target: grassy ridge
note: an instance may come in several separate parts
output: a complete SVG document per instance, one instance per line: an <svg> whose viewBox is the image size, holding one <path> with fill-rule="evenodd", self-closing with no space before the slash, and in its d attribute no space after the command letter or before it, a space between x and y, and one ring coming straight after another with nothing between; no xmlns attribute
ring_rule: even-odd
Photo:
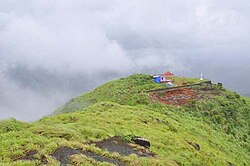
<svg viewBox="0 0 250 166"><path fill-rule="evenodd" d="M63 146L90 148L84 143L91 140L100 140L111 136L118 135L124 136L133 134L142 136L149 139L152 145L151 150L157 154L157 159L152 160L148 159L148 163L182 164L213 165L226 165L228 162L241 164L248 163L246 150L240 148L240 145L235 144L228 135L219 132L215 130L208 125L191 116L184 114L175 114L171 112L163 114L153 111L135 107L127 106L123 106L115 103L107 102L102 102L91 106L86 109L80 110L74 113L62 114L52 117L48 117L29 125L12 120L6 121L16 125L12 129L7 132L2 132L1 138L6 141L1 142L1 149L7 149L1 153L1 158L2 162L11 163L11 158L22 155L27 151L37 149L41 155L46 155L51 154L56 147ZM190 141L199 144L202 150L198 151L188 143ZM134 157L123 158L120 155L123 160L133 164ZM137 163L142 163L141 159L137 158ZM52 158L51 163L57 163ZM1 131L5 130L3 127ZM143 123L146 121L148 124ZM21 130L17 128L23 128Z"/></svg>
<svg viewBox="0 0 250 166"><path fill-rule="evenodd" d="M229 165L230 162L236 165L246 165L250 163L249 152L249 124L250 102L249 98L239 96L237 94L215 86L215 93L210 98L193 102L189 106L176 107L165 105L151 101L148 95L143 91L153 89L161 88L165 85L159 84L155 84L150 76L146 75L133 75L129 77L107 83L97 88L91 92L75 98L70 101L63 107L57 110L58 115L42 118L41 120L31 123L20 122L13 119L2 121L0 123L0 163L7 165L34 165L39 164L39 160L31 161L19 161L13 162L13 158L24 155L28 150L38 150L37 158L44 156L48 159L49 165L60 165L51 155L56 148L62 146L68 146L74 148L80 147L84 150L90 150L102 155L120 159L131 165ZM150 140L151 144L151 150L156 154L156 158L139 158L135 156L131 156L125 157L118 154L111 154L88 144L89 141L101 140L116 135L121 136L125 138L129 135L138 135ZM83 165L92 164L87 159L80 156L74 156L72 160L76 164ZM197 144L201 147L199 151L192 145ZM196 83L197 79L191 79ZM100 165L104 163L94 163Z"/></svg>
<svg viewBox="0 0 250 166"><path fill-rule="evenodd" d="M144 91L155 89L161 89L167 87L163 84L158 84L154 82L151 76L143 74L136 74L130 76L126 78L122 78L118 80L112 81L109 82L100 86L89 93L82 95L71 100L65 105L61 108L57 110L58 113L67 112L71 112L76 110L79 108L86 107L94 103L102 101L112 101L124 105L129 105L133 106L138 105L148 105L150 102L148 95ZM198 79L194 78L190 78L174 77L174 79L177 84L181 84L181 82L186 82L189 84L198 83L202 82Z"/></svg>
<svg viewBox="0 0 250 166"><path fill-rule="evenodd" d="M143 91L152 89L156 89L165 87L164 84L157 84L153 81L151 76L147 75L137 74L135 75L130 76L127 78L122 78L118 80L108 82L108 83L102 85L90 92L72 99L65 105L61 108L57 110L57 113L68 112L72 112L77 110L80 108L86 107L97 102L104 101L110 101L118 103L124 105L130 105L132 106L140 104L148 104L150 101L147 95Z"/></svg>

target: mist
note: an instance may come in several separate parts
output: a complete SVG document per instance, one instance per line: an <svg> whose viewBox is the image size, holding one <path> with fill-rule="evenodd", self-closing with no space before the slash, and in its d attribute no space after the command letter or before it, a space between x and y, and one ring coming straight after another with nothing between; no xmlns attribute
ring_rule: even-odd
<svg viewBox="0 0 250 166"><path fill-rule="evenodd" d="M135 73L161 73L169 69L177 75L199 77L200 73L214 82L222 82L225 87L244 95L249 95L250 74L250 47L250 2L246 0L239 1L233 0L223 0L219 1L213 0L191 0L187 2L176 0L139 1L117 0L90 1L78 0L74 1L66 0L0 0L0 119L12 117L20 120L31 121L36 120L51 113L71 98L86 92L107 81Z"/></svg>

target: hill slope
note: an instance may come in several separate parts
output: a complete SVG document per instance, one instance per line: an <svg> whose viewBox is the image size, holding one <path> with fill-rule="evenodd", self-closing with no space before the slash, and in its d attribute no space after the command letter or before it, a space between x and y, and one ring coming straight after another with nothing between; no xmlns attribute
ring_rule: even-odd
<svg viewBox="0 0 250 166"><path fill-rule="evenodd" d="M249 138L250 100L235 93L227 90L218 85L213 85L209 88L201 86L192 87L191 89L195 97L190 99L183 105L170 105L165 103L160 100L152 100L152 93L147 92L148 90L165 88L163 84L157 84L153 82L151 77L147 75L134 75L107 83L86 94L77 97L71 100L61 108L57 110L54 116L43 118L37 122L29 123L20 122L13 119L6 120L0 122L0 163L8 165L61 165L69 163L73 165L107 165L111 164L122 165L246 165L250 163L249 152L250 147ZM150 144L150 148L143 147L130 140L139 136L149 140ZM200 81L196 79L174 77L176 83L186 82L188 84L199 83ZM168 92L162 91L153 93L162 99Z"/></svg>

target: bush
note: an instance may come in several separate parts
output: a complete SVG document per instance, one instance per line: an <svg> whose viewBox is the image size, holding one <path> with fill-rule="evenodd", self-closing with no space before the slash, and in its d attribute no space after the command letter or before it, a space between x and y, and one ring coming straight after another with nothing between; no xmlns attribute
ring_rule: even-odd
<svg viewBox="0 0 250 166"><path fill-rule="evenodd" d="M20 122L13 118L14 119L11 119L0 121L0 133L15 131L19 131L21 130L28 125L28 124Z"/></svg>
<svg viewBox="0 0 250 166"><path fill-rule="evenodd" d="M217 87L222 88L223 86L223 84L221 83L217 83Z"/></svg>

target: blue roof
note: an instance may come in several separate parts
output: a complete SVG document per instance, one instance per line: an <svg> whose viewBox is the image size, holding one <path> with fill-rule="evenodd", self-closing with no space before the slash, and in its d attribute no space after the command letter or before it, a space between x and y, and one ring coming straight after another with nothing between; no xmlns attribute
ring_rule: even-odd
<svg viewBox="0 0 250 166"><path fill-rule="evenodd" d="M160 83L161 81L161 76L156 76L158 77L154 77L154 81L157 83Z"/></svg>

